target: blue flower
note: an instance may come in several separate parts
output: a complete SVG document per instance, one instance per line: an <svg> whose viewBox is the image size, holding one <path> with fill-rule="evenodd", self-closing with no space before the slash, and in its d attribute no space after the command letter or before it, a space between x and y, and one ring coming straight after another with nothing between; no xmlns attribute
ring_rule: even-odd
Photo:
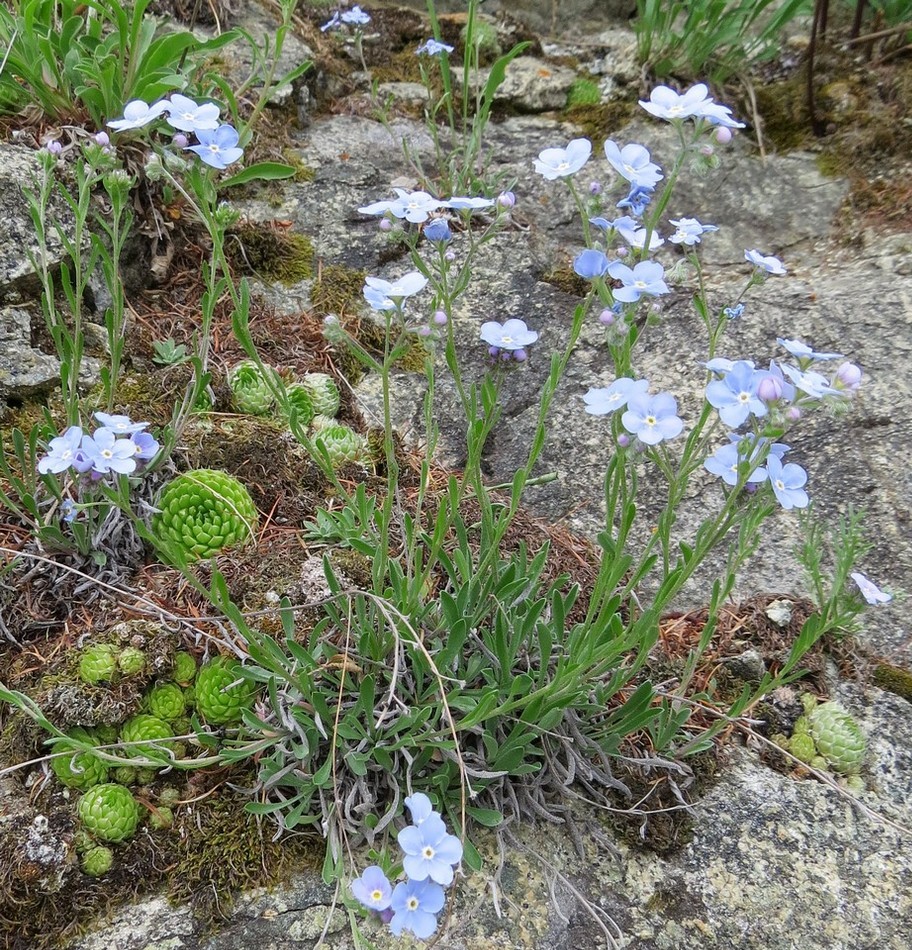
<svg viewBox="0 0 912 950"><path fill-rule="evenodd" d="M364 25L371 21L371 16L361 9L359 5L354 5L351 10L341 13L341 21L347 24L359 26Z"/></svg>
<svg viewBox="0 0 912 950"><path fill-rule="evenodd" d="M606 232L612 229L612 223L605 218L600 216L589 218L589 223L601 230Z"/></svg>
<svg viewBox="0 0 912 950"><path fill-rule="evenodd" d="M422 881L409 880L397 884L393 892L391 904L394 914L390 922L390 928L393 934L397 936L404 930L411 931L417 938L426 939L433 934L437 926L436 914L443 908L445 897L443 887L428 880Z"/></svg>
<svg viewBox="0 0 912 950"><path fill-rule="evenodd" d="M584 278L590 280L604 276L609 266L609 260L602 250L590 248L582 251L575 259L573 266L575 273Z"/></svg>
<svg viewBox="0 0 912 950"><path fill-rule="evenodd" d="M148 124L163 114L167 108L168 103L162 100L150 105L142 100L136 99L129 102L125 105L123 118L106 122L107 126L119 131L138 129Z"/></svg>
<svg viewBox="0 0 912 950"><path fill-rule="evenodd" d="M809 503L809 497L803 488L807 480L807 474L803 468L793 463L782 464L779 458L772 454L767 458L766 465L769 481L775 496L785 510L790 510L794 508L805 508Z"/></svg>
<svg viewBox="0 0 912 950"><path fill-rule="evenodd" d="M676 228L675 232L667 239L673 243L691 246L701 242L701 234L718 231L718 227L714 225L704 225L696 218L683 218L675 220L673 219L669 222Z"/></svg>
<svg viewBox="0 0 912 950"><path fill-rule="evenodd" d="M759 250L754 249L750 250L745 250L745 260L754 265L758 270L775 275L784 275L788 272L781 261L774 256L764 256Z"/></svg>
<svg viewBox="0 0 912 950"><path fill-rule="evenodd" d="M632 434L637 436L642 443L651 446L675 437L683 431L683 422L677 415L677 404L675 398L669 393L663 393L652 396L639 394L630 397L621 421L625 429Z"/></svg>
<svg viewBox="0 0 912 950"><path fill-rule="evenodd" d="M452 233L446 221L442 218L438 218L429 223L423 230L424 237L429 241L443 243L449 242L452 238Z"/></svg>
<svg viewBox="0 0 912 950"><path fill-rule="evenodd" d="M622 287L615 289L613 295L615 299L626 303L638 301L641 295L657 296L671 292L664 280L664 269L661 264L653 261L641 261L632 269L618 261L613 261L608 268L608 273L613 279L621 281Z"/></svg>
<svg viewBox="0 0 912 950"><path fill-rule="evenodd" d="M806 360L808 361L819 360L824 361L842 358L844 354L834 353L822 353L814 351L811 347L799 340L793 340L782 338L777 338L777 342L782 346L793 356L802 361Z"/></svg>
<svg viewBox="0 0 912 950"><path fill-rule="evenodd" d="M153 458L159 450L160 446L159 442L149 433L143 432L135 432L130 435L130 440L133 444L134 448L134 457L139 460L146 461Z"/></svg>
<svg viewBox="0 0 912 950"><path fill-rule="evenodd" d="M537 332L529 329L524 321L520 319L512 318L505 321L502 325L494 321L488 321L483 324L480 331L480 340L499 350L514 351L523 349L535 342L539 336Z"/></svg>
<svg viewBox="0 0 912 950"><path fill-rule="evenodd" d="M223 169L240 159L244 153L243 148L237 147L239 136L234 127L228 124L224 124L213 130L199 129L196 134L200 144L193 146L187 146L186 150L194 151L204 163L217 169Z"/></svg>
<svg viewBox="0 0 912 950"><path fill-rule="evenodd" d="M604 150L608 161L620 175L633 185L653 188L664 177L658 165L650 161L650 153L644 146L633 143L620 148L613 140L607 140L604 144Z"/></svg>
<svg viewBox="0 0 912 950"><path fill-rule="evenodd" d="M654 188L646 186L634 184L631 188L627 197L617 202L617 208L630 210L630 214L638 217L642 216L653 196Z"/></svg>
<svg viewBox="0 0 912 950"><path fill-rule="evenodd" d="M736 428L744 422L751 413L760 418L767 414L767 407L757 394L757 387L764 374L754 369L752 364L747 361L737 361L721 380L713 380L706 386L706 398L710 405L717 409L723 422L732 428Z"/></svg>
<svg viewBox="0 0 912 950"><path fill-rule="evenodd" d="M124 415L113 415L100 411L96 411L93 416L103 427L111 430L118 434L129 434L140 432L149 426L149 422L132 422L128 416Z"/></svg>
<svg viewBox="0 0 912 950"><path fill-rule="evenodd" d="M439 55L444 52L449 53L453 52L454 47L432 38L430 38L416 50L416 54L425 54L431 56Z"/></svg>
<svg viewBox="0 0 912 950"><path fill-rule="evenodd" d="M37 469L39 473L44 474L52 473L57 474L64 472L72 466L77 459L83 435L82 429L78 426L71 426L61 435L51 439L48 448L48 453L37 462Z"/></svg>
<svg viewBox="0 0 912 950"><path fill-rule="evenodd" d="M111 472L122 474L132 473L136 468L135 447L131 439L117 439L115 432L106 428L100 428L91 436L84 436L81 443L81 451L90 463L94 472L101 475Z"/></svg>
<svg viewBox="0 0 912 950"><path fill-rule="evenodd" d="M605 415L616 411L626 406L630 398L634 396L645 396L648 392L648 381L644 379L636 380L626 377L617 378L609 387L595 388L590 388L583 397L585 404L585 411L590 414L597 415Z"/></svg>
<svg viewBox="0 0 912 950"><path fill-rule="evenodd" d="M395 299L402 299L418 293L426 286L428 279L418 271L412 271L392 282L370 276L365 278L365 288L370 288L381 292L388 297Z"/></svg>
<svg viewBox="0 0 912 950"><path fill-rule="evenodd" d="M429 878L441 885L448 886L452 881L454 876L453 865L459 863L463 854L463 845L457 837L448 833L443 819L434 811L420 822L420 824L407 826L398 833L398 843L404 854L403 867L409 878L414 881L422 881Z"/></svg>
<svg viewBox="0 0 912 950"><path fill-rule="evenodd" d="M320 27L321 32L325 32L329 30L334 29L341 24L340 12L336 11L333 15L332 18Z"/></svg>
<svg viewBox="0 0 912 950"><path fill-rule="evenodd" d="M867 603L871 605L875 605L883 603L888 603L893 599L892 594L882 591L871 581L863 574L859 572L852 572L850 575L857 585Z"/></svg>
<svg viewBox="0 0 912 950"><path fill-rule="evenodd" d="M584 137L570 141L566 148L549 148L542 151L534 162L534 169L546 179L554 181L558 178L572 176L582 168L590 157L592 146L590 141Z"/></svg>
<svg viewBox="0 0 912 950"><path fill-rule="evenodd" d="M822 399L827 396L847 397L847 393L830 385L829 381L821 374L811 370L802 370L785 363L782 368L784 372L792 381L799 390L814 398Z"/></svg>
<svg viewBox="0 0 912 950"><path fill-rule="evenodd" d="M662 85L656 87L651 91L649 102L640 100L639 104L653 116L671 121L681 119L701 117L703 109L713 103L712 99L708 96L708 89L705 84L699 83L682 94L677 93L669 87Z"/></svg>
<svg viewBox="0 0 912 950"><path fill-rule="evenodd" d="M745 310L745 305L740 302L732 307L727 307L723 308L723 315L729 320L733 321L739 319L743 314Z"/></svg>
<svg viewBox="0 0 912 950"><path fill-rule="evenodd" d="M732 442L717 449L715 453L704 461L704 468L712 474L719 476L727 485L734 486L738 482L740 466L748 466L751 470L746 480L746 484L758 484L767 479L767 470L758 464L758 457L768 440L760 440L751 445L751 440L733 434ZM775 451L778 458L788 447L777 444L770 449L771 454Z"/></svg>
<svg viewBox="0 0 912 950"><path fill-rule="evenodd" d="M647 229L632 217L624 216L616 219L611 223L611 227L629 244L633 247L640 249L644 248ZM658 233L653 230L650 236L649 251L653 251L663 245L664 241Z"/></svg>
<svg viewBox="0 0 912 950"><path fill-rule="evenodd" d="M392 886L380 867L375 865L366 868L360 878L351 882L350 888L355 898L364 906L371 910L382 911L390 907L392 896Z"/></svg>
<svg viewBox="0 0 912 950"><path fill-rule="evenodd" d="M396 188L398 199L390 203L388 210L398 218L404 218L413 223L421 223L427 220L431 213L445 206L445 203L423 191L407 192L402 189ZM358 209L365 213L370 213L362 209Z"/></svg>
<svg viewBox="0 0 912 950"><path fill-rule="evenodd" d="M168 114L166 121L173 128L186 132L196 132L200 130L213 130L218 127L220 110L216 103L208 102L198 105L194 100L176 93L171 95L167 103L166 110Z"/></svg>
<svg viewBox="0 0 912 950"><path fill-rule="evenodd" d="M487 208L494 206L495 200L481 197L456 196L451 198L447 201L442 203L442 206L455 210L475 210Z"/></svg>

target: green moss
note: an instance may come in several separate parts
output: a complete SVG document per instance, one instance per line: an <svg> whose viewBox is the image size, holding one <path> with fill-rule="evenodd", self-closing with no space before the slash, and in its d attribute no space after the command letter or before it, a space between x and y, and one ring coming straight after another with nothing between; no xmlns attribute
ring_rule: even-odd
<svg viewBox="0 0 912 950"><path fill-rule="evenodd" d="M286 148L282 150L282 156L284 161L295 168L295 173L292 180L297 183L308 183L314 181L316 175L316 171L313 167L306 164L301 158L297 151L291 148Z"/></svg>
<svg viewBox="0 0 912 950"><path fill-rule="evenodd" d="M873 679L876 685L885 690L891 692L912 703L912 672L885 662L881 662L876 666Z"/></svg>
<svg viewBox="0 0 912 950"><path fill-rule="evenodd" d="M588 293L590 286L589 282L577 275L570 266L565 265L556 267L542 275L541 280L568 294L583 297Z"/></svg>
<svg viewBox="0 0 912 950"><path fill-rule="evenodd" d="M635 99L604 102L571 104L568 100L568 105L562 114L562 118L577 125L584 135L594 140L602 140L616 133L617 129L628 123L634 114Z"/></svg>
<svg viewBox="0 0 912 950"><path fill-rule="evenodd" d="M262 279L290 285L313 276L314 249L312 241L306 236L266 224L241 224L230 229L226 249L230 262L242 273L254 274Z"/></svg>
<svg viewBox="0 0 912 950"><path fill-rule="evenodd" d="M350 269L340 265L330 265L322 268L318 277L311 291L311 302L315 310L320 314L340 314L354 306L360 299L366 275L366 271Z"/></svg>
<svg viewBox="0 0 912 950"><path fill-rule="evenodd" d="M601 102L601 93L597 84L590 79L580 78L573 82L568 92L566 106L569 109L579 106L587 106L596 105Z"/></svg>

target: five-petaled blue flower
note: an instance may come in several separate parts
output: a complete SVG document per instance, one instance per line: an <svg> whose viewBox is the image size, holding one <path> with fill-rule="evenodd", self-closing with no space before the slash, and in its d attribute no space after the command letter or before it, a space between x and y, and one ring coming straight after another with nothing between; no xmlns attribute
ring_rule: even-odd
<svg viewBox="0 0 912 950"><path fill-rule="evenodd" d="M649 101L640 100L639 104L653 116L671 121L672 120L700 117L702 110L713 101L708 94L708 87L702 83L698 83L681 95L667 86L659 85L651 91Z"/></svg>
<svg viewBox="0 0 912 950"><path fill-rule="evenodd" d="M454 47L432 38L430 38L416 50L416 54L425 54L431 56L439 55L444 52L449 53L453 52Z"/></svg>
<svg viewBox="0 0 912 950"><path fill-rule="evenodd" d="M411 814L412 822L416 826L421 824L434 812L430 798L425 793L417 792L412 795L405 798L404 803L409 809Z"/></svg>
<svg viewBox="0 0 912 950"><path fill-rule="evenodd" d="M174 128L184 132L196 132L200 130L213 130L218 127L220 110L216 103L208 102L198 104L193 100L175 92L170 96L166 106L167 115L166 122Z"/></svg>
<svg viewBox="0 0 912 950"><path fill-rule="evenodd" d="M633 185L652 188L664 177L659 166L650 161L650 153L644 146L632 143L621 148L612 140L607 140L604 144L604 150L608 161L619 174Z"/></svg>
<svg viewBox="0 0 912 950"><path fill-rule="evenodd" d="M731 428L736 428L746 421L751 412L758 417L767 416L767 407L758 395L757 390L759 384L766 374L756 370L750 362L741 360L734 363L732 367L721 380L714 380L706 385L706 398L710 405L717 409L723 422Z"/></svg>
<svg viewBox="0 0 912 950"><path fill-rule="evenodd" d="M631 215L638 217L642 216L653 196L654 188L642 185L633 184L626 198L622 199L616 203L616 207L620 209L625 209L629 211Z"/></svg>
<svg viewBox="0 0 912 950"><path fill-rule="evenodd" d="M588 248L579 253L574 261L573 268L576 274L588 280L603 277L609 266L609 260L601 249Z"/></svg>
<svg viewBox="0 0 912 950"><path fill-rule="evenodd" d="M812 370L802 370L785 363L781 369L792 381L797 389L814 398L822 399L827 396L835 396L841 398L847 398L848 394L844 391L833 387L823 375Z"/></svg>
<svg viewBox="0 0 912 950"><path fill-rule="evenodd" d="M125 131L143 127L162 115L166 111L168 104L163 99L150 105L142 100L136 99L129 102L125 105L123 118L109 121L105 124L118 131Z"/></svg>
<svg viewBox="0 0 912 950"><path fill-rule="evenodd" d="M766 465L769 481L775 496L784 509L805 508L809 503L809 498L807 492L803 488L807 481L807 472L797 464L791 463L784 464L772 453L767 459Z"/></svg>
<svg viewBox="0 0 912 950"><path fill-rule="evenodd" d="M664 280L664 268L658 262L650 261L641 261L631 268L618 261L614 261L609 265L608 272L613 279L621 281L623 286L612 291L615 299L626 303L638 301L641 295L656 296L669 293L669 289Z"/></svg>
<svg viewBox="0 0 912 950"><path fill-rule="evenodd" d="M644 249L647 229L629 215L625 215L614 220L610 225L624 240L634 248ZM654 251L665 243L658 232L654 230L650 233L649 251Z"/></svg>
<svg viewBox="0 0 912 950"><path fill-rule="evenodd" d="M823 353L814 351L811 347L799 340L794 340L782 338L777 338L777 342L782 346L793 356L801 360L807 360L808 362L816 360L824 361L842 358L844 354L836 353Z"/></svg>
<svg viewBox="0 0 912 950"><path fill-rule="evenodd" d="M244 149L237 146L239 138L238 132L231 125L225 124L213 130L205 129L199 129L196 134L200 144L186 147L186 150L194 151L204 163L217 169L223 169L240 159L244 153Z"/></svg>
<svg viewBox="0 0 912 950"><path fill-rule="evenodd" d="M542 151L534 162L534 170L548 180L552 180L573 175L585 165L591 154L592 144L587 138L578 138L569 142L566 148L549 148Z"/></svg>
<svg viewBox="0 0 912 950"><path fill-rule="evenodd" d="M131 434L130 439L134 447L134 457L139 460L146 461L153 458L159 450L160 446L159 442L149 433L145 432L135 432Z"/></svg>
<svg viewBox="0 0 912 950"><path fill-rule="evenodd" d="M442 206L454 210L475 210L487 208L494 206L495 200L483 197L455 196L442 203Z"/></svg>
<svg viewBox="0 0 912 950"><path fill-rule="evenodd" d="M371 19L370 15L361 9L359 5L355 5L349 10L341 13L341 21L347 24L359 26L367 24Z"/></svg>
<svg viewBox="0 0 912 950"><path fill-rule="evenodd" d="M677 404L675 398L669 393L662 392L654 396L640 394L629 397L626 410L623 414L621 421L625 429L646 445L653 446L664 440L674 438L683 431L683 422L677 415Z"/></svg>
<svg viewBox="0 0 912 950"><path fill-rule="evenodd" d="M740 319L745 310L745 305L741 301L733 306L723 308L723 314L728 320L733 321Z"/></svg>
<svg viewBox="0 0 912 950"><path fill-rule="evenodd" d="M51 439L48 448L48 453L39 460L37 464L38 472L42 474L52 473L56 474L61 473L73 466L78 456L83 435L82 429L78 426L71 426L61 435Z"/></svg>
<svg viewBox="0 0 912 950"><path fill-rule="evenodd" d="M480 340L499 350L512 351L521 350L535 342L538 338L539 334L535 331L529 329L522 319L511 318L500 324L495 321L488 321L483 324L480 331Z"/></svg>
<svg viewBox="0 0 912 950"><path fill-rule="evenodd" d="M714 225L704 225L696 218L671 219L670 223L677 229L667 240L673 243L691 246L701 242L701 234L718 231L718 227Z"/></svg>
<svg viewBox="0 0 912 950"><path fill-rule="evenodd" d="M388 879L379 866L375 865L366 868L359 879L353 880L350 886L354 897L364 906L371 910L382 911L390 907L393 890Z"/></svg>
<svg viewBox="0 0 912 950"><path fill-rule="evenodd" d="M626 406L630 398L634 396L644 396L648 394L648 381L644 379L636 380L626 377L620 377L607 387L595 388L590 388L583 397L586 412L595 415L605 415L616 411Z"/></svg>
<svg viewBox="0 0 912 950"><path fill-rule="evenodd" d="M892 594L882 591L871 581L863 574L859 572L852 572L850 575L857 585L867 603L871 605L875 605L883 603L888 603L893 599Z"/></svg>
<svg viewBox="0 0 912 950"><path fill-rule="evenodd" d="M443 886L448 886L452 881L454 876L453 865L459 863L463 854L463 846L459 838L447 832L446 826L439 814L433 812L418 825L410 825L400 831L398 837L398 843L404 854L403 867L409 878L415 881L422 881L428 878Z"/></svg>
<svg viewBox="0 0 912 950"><path fill-rule="evenodd" d="M122 474L132 473L137 468L135 445L130 439L117 439L115 432L106 428L100 428L91 436L84 436L81 443L81 450L96 474L102 475L111 472Z"/></svg>
<svg viewBox="0 0 912 950"><path fill-rule="evenodd" d="M430 222L423 230L424 237L429 241L441 243L446 243L452 239L452 233L446 221L441 217Z"/></svg>
<svg viewBox="0 0 912 950"><path fill-rule="evenodd" d="M397 884L393 892L390 906L394 912L390 925L391 932L397 936L404 930L408 930L421 939L426 939L433 934L437 926L436 914L443 908L445 897L443 887L428 880L419 881L408 880Z"/></svg>
<svg viewBox="0 0 912 950"><path fill-rule="evenodd" d="M745 250L745 260L754 265L758 270L775 275L784 275L788 272L781 261L776 256L765 256L758 250L755 249Z"/></svg>
<svg viewBox="0 0 912 950"><path fill-rule="evenodd" d="M418 293L426 286L428 279L416 270L406 274L393 282L373 277L366 277L362 294L374 310L389 310L397 308L401 300Z"/></svg>
<svg viewBox="0 0 912 950"><path fill-rule="evenodd" d="M746 480L746 484L759 484L767 479L767 470L759 464L759 455L768 443L766 439L755 440L751 437L732 434L730 443L717 449L715 453L704 461L704 468L712 474L719 476L727 485L734 486L738 482L740 466L747 466L750 473ZM780 459L789 447L776 442L769 449L769 453Z"/></svg>
<svg viewBox="0 0 912 950"><path fill-rule="evenodd" d="M106 413L102 411L96 411L93 416L103 427L111 430L118 434L130 434L142 431L150 426L148 422L132 422L128 416L124 415L114 415Z"/></svg>

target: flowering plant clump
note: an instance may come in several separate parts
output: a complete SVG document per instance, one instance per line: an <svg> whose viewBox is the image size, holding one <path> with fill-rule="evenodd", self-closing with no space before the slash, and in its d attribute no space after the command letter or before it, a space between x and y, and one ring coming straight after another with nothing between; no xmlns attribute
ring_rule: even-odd
<svg viewBox="0 0 912 950"><path fill-rule="evenodd" d="M398 842L403 853L402 862L406 879L393 886L382 869L376 865L369 867L350 885L353 896L388 925L395 936L407 930L422 940L429 938L437 930L437 916L445 904L445 890L454 880L454 867L462 860L463 846L458 838L447 832L442 816L433 809L430 799L422 793L415 793L404 800L411 813L413 823L399 831Z"/></svg>

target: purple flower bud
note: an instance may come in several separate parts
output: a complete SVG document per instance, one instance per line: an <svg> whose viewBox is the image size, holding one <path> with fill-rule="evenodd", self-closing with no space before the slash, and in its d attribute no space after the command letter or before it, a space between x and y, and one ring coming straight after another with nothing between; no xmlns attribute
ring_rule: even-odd
<svg viewBox="0 0 912 950"><path fill-rule="evenodd" d="M500 359L504 362L508 362L512 360L512 351L504 351L500 353Z"/></svg>
<svg viewBox="0 0 912 950"><path fill-rule="evenodd" d="M757 492L759 488L759 483L753 483L749 482L744 485L744 491L748 494L753 494Z"/></svg>
<svg viewBox="0 0 912 950"><path fill-rule="evenodd" d="M617 442L620 447L625 448L630 445L630 438L626 434L622 434L618 436Z"/></svg>
<svg viewBox="0 0 912 950"><path fill-rule="evenodd" d="M802 415L802 412L800 408L794 406L790 407L786 413L786 417L791 421L796 421L800 419Z"/></svg>
<svg viewBox="0 0 912 950"><path fill-rule="evenodd" d="M757 397L764 402L771 403L778 401L782 397L783 391L782 382L777 378L773 376L765 376L759 383L757 387Z"/></svg>
<svg viewBox="0 0 912 950"><path fill-rule="evenodd" d="M58 156L62 153L63 146L58 140L52 140L45 144L46 151L51 155Z"/></svg>
<svg viewBox="0 0 912 950"><path fill-rule="evenodd" d="M395 913L391 907L390 907L378 912L379 919L385 924L389 924L393 917Z"/></svg>
<svg viewBox="0 0 912 950"><path fill-rule="evenodd" d="M453 250L447 250L444 255L445 260L451 262L455 259L456 255Z"/></svg>
<svg viewBox="0 0 912 950"><path fill-rule="evenodd" d="M393 226L392 222L387 218L382 218L379 222L379 230L385 233L392 231Z"/></svg>
<svg viewBox="0 0 912 950"><path fill-rule="evenodd" d="M732 141L733 135L732 130L724 126L716 127L715 134L715 138L718 143L722 145L728 144Z"/></svg>
<svg viewBox="0 0 912 950"><path fill-rule="evenodd" d="M107 147L110 143L110 139L107 133L103 131L100 131L94 135L94 141L97 145L101 147Z"/></svg>
<svg viewBox="0 0 912 950"><path fill-rule="evenodd" d="M847 389L854 391L859 388L862 377L862 371L857 365L849 362L845 362L839 366L835 374L837 382Z"/></svg>
<svg viewBox="0 0 912 950"><path fill-rule="evenodd" d="M510 209L515 206L516 200L514 193L510 191L505 191L498 196L497 201L497 205L505 209Z"/></svg>
<svg viewBox="0 0 912 950"><path fill-rule="evenodd" d="M602 324L610 326L615 322L615 314L610 308L605 308L599 315L599 320Z"/></svg>
<svg viewBox="0 0 912 950"><path fill-rule="evenodd" d="M189 144L188 136L179 132L173 136L172 143L176 148L185 149Z"/></svg>
<svg viewBox="0 0 912 950"><path fill-rule="evenodd" d="M617 248L615 253L618 257L622 258L627 256L629 252L627 247L622 246Z"/></svg>
<svg viewBox="0 0 912 950"><path fill-rule="evenodd" d="M500 352L500 348L492 345L488 350L490 356L496 358Z"/></svg>
<svg viewBox="0 0 912 950"><path fill-rule="evenodd" d="M512 355L514 360L518 362L524 362L527 358L527 353L525 349L520 348L513 351Z"/></svg>
<svg viewBox="0 0 912 950"><path fill-rule="evenodd" d="M602 186L600 182L596 181L592 181L589 185L589 193L594 196L600 194L602 190Z"/></svg>
<svg viewBox="0 0 912 950"><path fill-rule="evenodd" d="M715 149L710 143L705 143L700 146L700 152L703 156L707 157L711 157L715 153Z"/></svg>
<svg viewBox="0 0 912 950"><path fill-rule="evenodd" d="M442 310L438 310L433 314L433 319L434 323L441 326L446 325L448 321L447 314Z"/></svg>
<svg viewBox="0 0 912 950"><path fill-rule="evenodd" d="M430 327L423 326L423 327L418 328L417 333L420 337L426 337L430 336L431 332L432 332Z"/></svg>

